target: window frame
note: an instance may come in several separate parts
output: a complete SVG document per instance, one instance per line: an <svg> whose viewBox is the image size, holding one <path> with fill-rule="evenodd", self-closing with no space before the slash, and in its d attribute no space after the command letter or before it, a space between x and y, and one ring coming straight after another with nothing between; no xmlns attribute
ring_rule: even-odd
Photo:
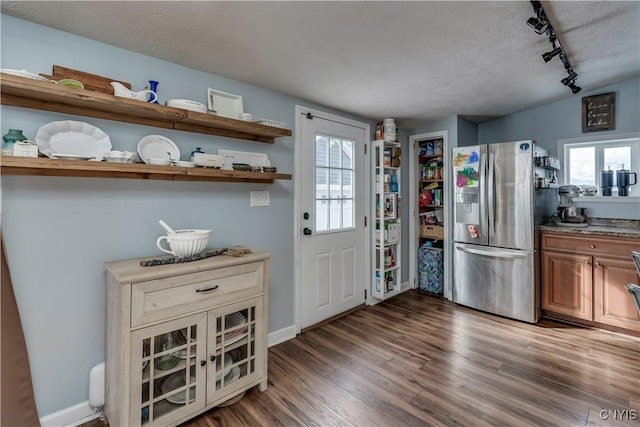
<svg viewBox="0 0 640 427"><path fill-rule="evenodd" d="M625 165L624 167L640 175L640 133L628 133L624 134L613 134L566 139L561 139L557 140L557 153L562 166L562 170L559 179L561 185L569 183L569 165L570 159L568 153L569 148L586 147L595 147L595 160L596 164L595 177L595 183L600 193L600 176L599 172L604 166L604 149L618 147L627 146L631 146L631 165ZM633 186L631 197L639 197L640 191ZM620 201L620 198L614 197L601 197L612 202ZM617 196L617 187L614 187L614 196Z"/></svg>

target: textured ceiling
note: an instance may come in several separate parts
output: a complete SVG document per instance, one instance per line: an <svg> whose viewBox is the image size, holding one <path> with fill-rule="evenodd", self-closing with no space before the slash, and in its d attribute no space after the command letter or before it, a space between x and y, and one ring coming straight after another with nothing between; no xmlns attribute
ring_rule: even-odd
<svg viewBox="0 0 640 427"><path fill-rule="evenodd" d="M476 121L512 113L574 95L560 81L566 73L558 57L545 64L540 55L551 49L547 37L536 34L525 22L533 13L530 2L274 2L152 1L16 2L2 0L0 9L2 13L196 69L250 83L375 120L393 116L402 126L410 128L452 114L459 114ZM640 2L605 2L556 1L542 3L578 77L577 83L584 92L640 75Z"/></svg>

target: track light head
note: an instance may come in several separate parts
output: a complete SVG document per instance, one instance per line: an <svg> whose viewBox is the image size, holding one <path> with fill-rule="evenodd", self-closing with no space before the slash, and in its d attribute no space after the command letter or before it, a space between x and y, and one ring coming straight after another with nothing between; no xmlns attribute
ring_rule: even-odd
<svg viewBox="0 0 640 427"><path fill-rule="evenodd" d="M541 34L545 33L545 32L549 26L549 23L541 18L532 17L527 20L527 24L534 29L534 30L537 34Z"/></svg>
<svg viewBox="0 0 640 427"><path fill-rule="evenodd" d="M566 86L567 86L574 83L577 77L577 73L576 73L573 71L571 71L567 77L561 80L562 84L563 84Z"/></svg>
<svg viewBox="0 0 640 427"><path fill-rule="evenodd" d="M577 86L572 82L573 83L569 83L568 87L570 88L573 94L576 94L581 91L581 87Z"/></svg>
<svg viewBox="0 0 640 427"><path fill-rule="evenodd" d="M562 49L559 47L549 52L543 53L542 56L545 62L548 62L554 57L562 52Z"/></svg>

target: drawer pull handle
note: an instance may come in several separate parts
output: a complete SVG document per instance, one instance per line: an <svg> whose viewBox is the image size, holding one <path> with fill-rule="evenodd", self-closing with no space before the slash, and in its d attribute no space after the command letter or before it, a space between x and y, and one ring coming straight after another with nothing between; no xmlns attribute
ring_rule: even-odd
<svg viewBox="0 0 640 427"><path fill-rule="evenodd" d="M209 288L203 289L197 289L196 292L199 293L203 293L213 291L217 289L218 289L219 285L215 285L215 286Z"/></svg>
<svg viewBox="0 0 640 427"><path fill-rule="evenodd" d="M595 249L597 247L593 244L589 244L591 245L589 246L591 249Z"/></svg>

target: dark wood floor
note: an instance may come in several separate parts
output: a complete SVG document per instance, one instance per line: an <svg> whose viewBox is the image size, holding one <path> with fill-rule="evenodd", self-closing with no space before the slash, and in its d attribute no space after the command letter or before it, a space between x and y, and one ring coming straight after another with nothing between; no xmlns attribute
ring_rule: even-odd
<svg viewBox="0 0 640 427"><path fill-rule="evenodd" d="M209 411L181 427L250 426L579 426L589 425L620 426L640 426L640 339L611 332L571 326L545 320L533 325L492 316L414 291L410 291L380 304L365 308L306 332L293 339L269 349L269 387L263 394L254 388L234 405Z"/></svg>

